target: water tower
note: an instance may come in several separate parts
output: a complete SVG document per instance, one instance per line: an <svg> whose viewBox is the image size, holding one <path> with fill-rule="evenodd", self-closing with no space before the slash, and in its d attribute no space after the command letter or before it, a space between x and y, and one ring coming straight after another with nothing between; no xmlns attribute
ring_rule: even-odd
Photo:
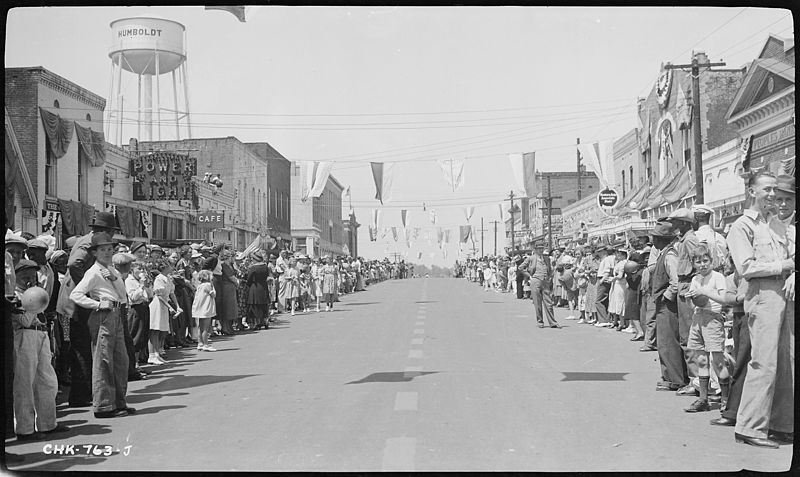
<svg viewBox="0 0 800 477"><path fill-rule="evenodd" d="M153 17L122 18L111 23L112 43L109 53L112 63L110 93L106 111L106 136L108 141L119 146L132 137L145 141L191 138L186 62L185 27L176 21ZM171 75L171 86L167 75Z"/></svg>

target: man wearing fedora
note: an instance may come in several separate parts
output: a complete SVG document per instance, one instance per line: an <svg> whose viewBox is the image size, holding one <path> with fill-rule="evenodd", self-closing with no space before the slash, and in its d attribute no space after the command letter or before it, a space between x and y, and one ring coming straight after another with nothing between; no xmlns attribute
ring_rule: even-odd
<svg viewBox="0 0 800 477"><path fill-rule="evenodd" d="M71 313L70 330L71 354L69 405L73 407L83 407L90 406L92 401L91 376L92 366L91 335L88 326L89 310L77 307ZM94 234L103 232L113 236L114 232L120 230L117 226L114 214L109 212L98 212L91 226L91 232L77 239L70 253L68 261L68 276L65 280L65 284L70 291L81 282L86 271L94 264L95 258L89 251Z"/></svg>
<svg viewBox="0 0 800 477"><path fill-rule="evenodd" d="M651 295L655 304L656 330L657 336L656 340L661 370L661 380L657 385L656 391L676 391L687 385L688 381L687 371L680 340L678 317L677 296L679 287L678 270L678 256L675 246L677 235L674 227L669 221L658 221L651 232L654 248L660 251L650 279Z"/></svg>
<svg viewBox="0 0 800 477"><path fill-rule="evenodd" d="M128 306L127 292L123 277L112 265L115 244L110 234L103 232L93 234L89 250L95 261L70 294L70 298L81 308L88 310L90 314L87 324L90 331L93 363L92 372L92 390L94 415L98 418L118 417L133 414L136 410L127 406L126 398L128 379L128 357L124 339L123 322Z"/></svg>
<svg viewBox="0 0 800 477"><path fill-rule="evenodd" d="M680 341L686 363L688 376L690 380L697 377L697 366L694 360L694 352L687 348L689 333L694 312L694 305L691 299L685 296L690 287L691 281L696 272L691 258L700 245L699 239L694 231L695 217L691 210L687 208L678 208L665 219L677 230L679 238L675 246L678 257L678 289L677 300ZM694 396L699 395L697 390L690 382L675 394Z"/></svg>

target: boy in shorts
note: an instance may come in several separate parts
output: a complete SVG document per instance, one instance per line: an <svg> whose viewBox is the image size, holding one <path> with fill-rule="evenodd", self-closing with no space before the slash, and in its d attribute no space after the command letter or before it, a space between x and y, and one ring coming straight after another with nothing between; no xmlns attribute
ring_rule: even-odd
<svg viewBox="0 0 800 477"><path fill-rule="evenodd" d="M692 299L695 307L688 339L687 348L695 352L701 396L684 411L688 412L699 412L711 410L708 400L709 380L709 353L711 356L711 363L721 384L729 382L729 374L725 365L724 354L725 335L722 305L709 297L719 298L725 295L727 286L724 276L719 272L713 270L711 252L705 244L701 244L693 253L691 258L697 273L693 278L686 296ZM722 399L727 401L728 389L722 389Z"/></svg>

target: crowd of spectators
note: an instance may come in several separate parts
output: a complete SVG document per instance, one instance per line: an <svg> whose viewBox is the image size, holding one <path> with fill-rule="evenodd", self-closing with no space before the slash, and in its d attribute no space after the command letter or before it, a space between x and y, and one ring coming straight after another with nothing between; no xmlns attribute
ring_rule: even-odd
<svg viewBox="0 0 800 477"><path fill-rule="evenodd" d="M554 318L553 307L565 307L571 314L564 319L633 335L629 340L642 342L639 352L658 352L661 375L655 389L697 398L684 410L691 413L711 411L715 406L722 413L709 424L734 427L735 441L760 447L777 448L781 443L793 443L794 405L795 178L758 172L750 174L745 185L748 207L724 235L711 227L712 209L704 204L678 209L658 220L648 236L606 244L560 247L551 252L539 244L532 251L469 259L455 264L455 275L480 284L485 291L515 292L518 299L531 298L538 326L543 329L546 317L551 328L561 328Z"/></svg>
<svg viewBox="0 0 800 477"><path fill-rule="evenodd" d="M217 336L270 329L279 314L293 315L315 313L332 311L340 296L360 291L383 280L406 277L410 268L403 264L346 256L309 257L271 240L265 247L236 251L230 245L207 242L188 243L170 248L136 241L120 243L112 237L118 230L113 214L102 212L95 215L89 235L66 238L63 248L56 248L54 237L46 235L35 237L7 231L5 239L5 274L6 310L5 331L6 436L16 435L17 440L38 440L70 429L56 422L56 404L60 394L70 407L91 407L96 418L115 418L137 413L125 400L128 381L147 379L149 370L171 360L170 350L195 347L198 352L216 352L212 342Z"/></svg>

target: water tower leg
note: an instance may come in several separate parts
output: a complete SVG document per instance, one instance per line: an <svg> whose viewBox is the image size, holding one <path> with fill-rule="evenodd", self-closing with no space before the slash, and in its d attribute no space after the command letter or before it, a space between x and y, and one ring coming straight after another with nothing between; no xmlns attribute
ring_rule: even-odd
<svg viewBox="0 0 800 477"><path fill-rule="evenodd" d="M186 60L179 66L182 72L183 80L184 93L185 107L185 111L188 133L188 138L191 139L192 137L191 124L190 107L189 90L188 84L187 61Z"/></svg>
<svg viewBox="0 0 800 477"><path fill-rule="evenodd" d="M117 127L117 131L116 145L119 146L121 145L122 130L123 118L123 114L120 100L122 96L122 68L120 62L117 67L116 87L115 106L115 113L117 116L118 125Z"/></svg>
<svg viewBox="0 0 800 477"><path fill-rule="evenodd" d="M116 132L116 125L114 120L115 116L114 113L115 107L114 103L115 99L118 94L118 90L115 83L116 73L115 69L119 58L118 54L112 57L111 68L109 92L109 104L107 104L106 113L106 118L104 126L106 137L110 143L118 145L118 139L113 137Z"/></svg>
<svg viewBox="0 0 800 477"><path fill-rule="evenodd" d="M176 73L174 68L171 73L172 77L173 89L173 99L175 120L176 134L176 140L180 140L179 115L178 103L177 88L177 82Z"/></svg>
<svg viewBox="0 0 800 477"><path fill-rule="evenodd" d="M144 113L145 139L147 141L152 141L153 137L152 130L152 120L153 122L152 113L152 75L144 75L144 102L145 106Z"/></svg>
<svg viewBox="0 0 800 477"><path fill-rule="evenodd" d="M154 77L156 89L156 95L155 99L156 103L156 115L158 136L158 140L161 141L161 118L160 95L160 74L159 67L160 63L159 52L160 51L156 50L155 55L155 75Z"/></svg>
<svg viewBox="0 0 800 477"><path fill-rule="evenodd" d="M137 140L141 138L141 133L142 111L142 75L138 74L138 82L137 105Z"/></svg>

